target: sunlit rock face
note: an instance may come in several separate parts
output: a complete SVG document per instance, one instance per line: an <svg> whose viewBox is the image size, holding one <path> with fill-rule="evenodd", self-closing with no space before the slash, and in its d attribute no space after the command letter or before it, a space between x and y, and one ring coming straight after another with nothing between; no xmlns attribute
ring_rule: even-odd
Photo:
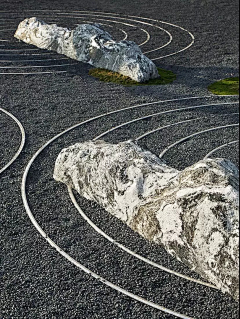
<svg viewBox="0 0 240 319"><path fill-rule="evenodd" d="M138 45L130 41L123 41L117 42L113 40L110 34L100 28L99 25L92 25L86 24L78 25L76 29L71 30L54 25L49 25L35 18L25 19L25 20L19 24L18 28L15 34L16 38L25 42L36 46L43 49L52 50L76 60L90 64L98 68L102 68L117 72L129 77L138 82L144 82L150 79L154 79L159 77L157 68L153 62L144 55Z"/></svg>
<svg viewBox="0 0 240 319"><path fill-rule="evenodd" d="M164 246L167 251L199 274L206 280L214 284L224 292L228 293L238 300L239 296L239 231L239 179L238 170L230 161L222 159L213 160L209 159L201 161L181 172L168 166L160 159L148 151L143 150L132 142L126 142L114 145L103 142L94 142L90 141L72 146L63 150L57 157L54 174L54 178L77 190L79 194L88 199L96 202L103 207L110 213L120 219L148 240Z"/></svg>
<svg viewBox="0 0 240 319"><path fill-rule="evenodd" d="M183 171L178 171L168 166L160 159L148 151L143 150L132 142L125 142L115 145L99 142L90 141L72 146L63 150L57 157L54 174L54 178L77 190L79 194L88 199L96 202L103 207L110 213L120 219L148 240L164 246L167 251L199 274L206 280L216 285L219 289L232 295L235 299L239 299L239 263L238 258L239 250L239 179L238 170L230 161L222 159L213 160L209 159L201 161Z"/></svg>

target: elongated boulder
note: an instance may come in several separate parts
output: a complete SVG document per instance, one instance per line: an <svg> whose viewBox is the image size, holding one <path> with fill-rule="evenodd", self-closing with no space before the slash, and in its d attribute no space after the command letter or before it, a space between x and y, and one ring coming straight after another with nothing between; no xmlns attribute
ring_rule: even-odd
<svg viewBox="0 0 240 319"><path fill-rule="evenodd" d="M138 82L144 82L150 79L154 79L159 77L157 68L153 62L144 55L138 45L130 41L125 41L115 42L112 38L110 34L100 29L98 25L94 25L86 24L78 25L76 29L72 30L60 27L55 24L49 25L42 21L35 18L26 19L20 23L15 34L16 38L25 42L36 46L43 49L52 50L76 60L90 64L96 67L114 71L129 77Z"/></svg>
<svg viewBox="0 0 240 319"><path fill-rule="evenodd" d="M143 150L132 142L124 142L116 145L92 141L72 146L63 150L57 158L54 173L54 178L77 190L82 196L99 204L112 214L126 223L134 230L149 240L164 246L167 251L224 292L228 293L238 300L239 296L239 264L238 260L239 236L239 212L239 183L238 170L230 161L222 159L209 159L201 161L183 171L178 171L168 166L160 159L148 151Z"/></svg>

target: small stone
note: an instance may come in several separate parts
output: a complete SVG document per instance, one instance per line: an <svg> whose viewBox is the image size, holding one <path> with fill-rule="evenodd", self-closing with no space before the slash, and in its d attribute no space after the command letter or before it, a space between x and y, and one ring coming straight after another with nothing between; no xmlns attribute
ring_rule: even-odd
<svg viewBox="0 0 240 319"><path fill-rule="evenodd" d="M25 42L36 46L43 49L52 50L76 60L87 63L96 67L110 70L129 77L138 82L145 82L151 79L159 78L159 74L157 68L154 63L143 54L139 46L135 43L131 41L122 41L118 42L114 41L110 34L99 28L99 25L95 25L86 24L78 25L76 29L72 30L60 27L55 24L49 25L42 21L35 18L26 19L20 23L15 34L16 38Z"/></svg>
<svg viewBox="0 0 240 319"><path fill-rule="evenodd" d="M116 217L120 219L145 238L165 247L167 251L199 274L206 280L214 284L223 292L227 292L237 300L239 299L239 178L238 169L230 161L223 159L209 159L201 161L183 171L179 171L168 166L151 152L143 150L132 142L125 142L114 145L101 141L91 142L77 144L63 150L59 155L56 161L54 173L54 178L77 190L80 195L99 204Z"/></svg>

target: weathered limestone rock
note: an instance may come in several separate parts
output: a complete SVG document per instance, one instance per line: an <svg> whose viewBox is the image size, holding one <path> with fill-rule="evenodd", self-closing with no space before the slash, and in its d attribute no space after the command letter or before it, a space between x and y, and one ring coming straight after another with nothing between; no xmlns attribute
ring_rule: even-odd
<svg viewBox="0 0 240 319"><path fill-rule="evenodd" d="M110 35L110 34L100 29L98 25L93 25L85 24L77 26L75 30L71 30L53 25L49 25L35 18L26 19L20 23L15 34L16 38L25 42L36 46L43 49L52 50L76 60L90 64L96 67L111 70L127 76L138 82L144 82L159 77L158 71L154 63L144 55L138 45L130 41L115 42Z"/></svg>
<svg viewBox="0 0 240 319"><path fill-rule="evenodd" d="M222 159L213 160L211 159L203 160L181 172L169 167L157 157L148 151L144 151L132 142L126 142L114 145L101 142L87 142L75 145L63 150L58 156L55 167L54 178L74 188L84 197L97 202L109 212L126 223L134 230L149 240L164 246L166 250L199 274L204 278L214 284L224 292L231 294L235 299L239 299L239 264L238 260L239 236L239 218L238 214L239 206L239 183L238 170L230 161Z"/></svg>

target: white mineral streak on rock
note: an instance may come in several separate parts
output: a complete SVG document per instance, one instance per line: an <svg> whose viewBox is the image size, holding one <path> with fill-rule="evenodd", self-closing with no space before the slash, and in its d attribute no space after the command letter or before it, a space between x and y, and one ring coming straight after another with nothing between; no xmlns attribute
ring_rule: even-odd
<svg viewBox="0 0 240 319"><path fill-rule="evenodd" d="M72 30L60 27L55 24L49 25L35 18L26 19L20 23L15 34L16 38L25 42L36 46L43 49L52 50L76 60L90 64L96 67L114 71L129 77L138 82L144 82L159 77L157 68L152 61L142 54L141 50L137 44L131 41L125 41L115 42L110 35L110 34L99 28L99 25L92 25L86 24L78 25L76 29Z"/></svg>
<svg viewBox="0 0 240 319"><path fill-rule="evenodd" d="M239 181L238 170L229 160L219 159L215 160L209 159L204 160L180 172L168 166L160 159L148 151L144 151L132 142L125 142L115 145L99 141L97 142L87 142L75 145L63 150L58 156L55 167L54 178L74 188L87 199L95 201L116 217L127 223L129 226L147 239L164 246L166 250L198 273L204 278L214 284L224 292L231 294L235 299L239 299L239 264L238 260L239 236L238 230L239 226Z"/></svg>

